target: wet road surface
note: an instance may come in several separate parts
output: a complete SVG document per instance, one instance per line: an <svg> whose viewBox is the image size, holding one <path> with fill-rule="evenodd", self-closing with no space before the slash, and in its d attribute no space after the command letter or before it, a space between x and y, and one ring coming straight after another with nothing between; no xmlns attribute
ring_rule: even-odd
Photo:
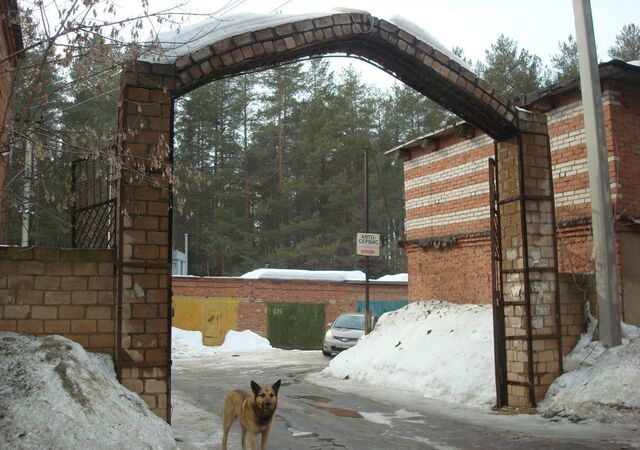
<svg viewBox="0 0 640 450"><path fill-rule="evenodd" d="M260 384L272 384L278 379L282 380L277 413L270 440L270 449L507 449L590 449L631 448L628 443L634 440L633 430L614 430L600 424L547 420L535 415L504 416L470 410L455 405L437 404L418 395L358 386L352 381L328 379L317 375L330 361L319 352L278 351L261 354L229 354L204 358L175 358L172 373L172 388L174 400L173 423L174 433L182 449L219 448L221 438L220 415L225 395L232 389L250 389L250 381L254 380ZM240 425L235 423L229 437L230 449L240 449ZM310 378L324 385L310 382ZM352 389L361 393L345 392ZM372 391L376 398L370 398Z"/></svg>

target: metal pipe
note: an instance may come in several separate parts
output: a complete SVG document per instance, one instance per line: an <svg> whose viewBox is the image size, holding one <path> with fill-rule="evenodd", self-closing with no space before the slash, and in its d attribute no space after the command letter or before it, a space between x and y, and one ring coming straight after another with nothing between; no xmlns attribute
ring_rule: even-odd
<svg viewBox="0 0 640 450"><path fill-rule="evenodd" d="M368 145L363 146L364 152L364 186L365 194L364 198L365 220L365 233L369 234L369 194L368 159ZM365 334L369 334L371 330L370 300L369 283L369 256L365 256Z"/></svg>
<svg viewBox="0 0 640 450"><path fill-rule="evenodd" d="M184 269L182 274L184 275L188 275L188 260L189 262L188 253L188 233L184 233L184 246L185 260Z"/></svg>
<svg viewBox="0 0 640 450"><path fill-rule="evenodd" d="M579 62L580 82L583 108L592 214L593 246L593 255L595 268L598 309L599 338L606 347L621 345L621 331L619 307L618 277L616 263L614 227L613 223L609 173L603 115L601 87L598 69L591 8L589 0L573 0L573 4Z"/></svg>

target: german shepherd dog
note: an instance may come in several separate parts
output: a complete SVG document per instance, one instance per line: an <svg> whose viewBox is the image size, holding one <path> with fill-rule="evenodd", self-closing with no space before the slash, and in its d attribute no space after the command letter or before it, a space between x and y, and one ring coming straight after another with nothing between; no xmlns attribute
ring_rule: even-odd
<svg viewBox="0 0 640 450"><path fill-rule="evenodd" d="M274 415L277 405L277 396L282 380L278 380L270 387L262 387L252 380L251 387L253 394L243 390L235 390L229 393L225 400L222 413L223 431L222 450L227 450L227 439L230 428L237 418L240 422L242 430L242 449L246 450L246 434L249 432L251 450L256 450L256 436L261 433L261 449L266 450L272 425Z"/></svg>

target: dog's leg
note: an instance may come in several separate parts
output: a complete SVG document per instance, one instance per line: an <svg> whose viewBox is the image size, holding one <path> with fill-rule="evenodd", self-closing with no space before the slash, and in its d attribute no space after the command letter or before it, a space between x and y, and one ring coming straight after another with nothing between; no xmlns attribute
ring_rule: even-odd
<svg viewBox="0 0 640 450"><path fill-rule="evenodd" d="M241 425L242 427L241 441L242 447L243 450L246 450L246 440L247 428L243 425Z"/></svg>
<svg viewBox="0 0 640 450"><path fill-rule="evenodd" d="M267 447L271 429L272 423L270 423L267 427L261 434L262 435L261 442L261 450L267 450Z"/></svg>
<svg viewBox="0 0 640 450"><path fill-rule="evenodd" d="M256 437L257 435L253 433L249 433L250 440L250 444L251 450L256 450Z"/></svg>
<svg viewBox="0 0 640 450"><path fill-rule="evenodd" d="M229 431L232 425L236 418L233 412L228 410L226 402L223 411L222 417L223 419L223 436L221 448L223 450L227 450L227 440Z"/></svg>

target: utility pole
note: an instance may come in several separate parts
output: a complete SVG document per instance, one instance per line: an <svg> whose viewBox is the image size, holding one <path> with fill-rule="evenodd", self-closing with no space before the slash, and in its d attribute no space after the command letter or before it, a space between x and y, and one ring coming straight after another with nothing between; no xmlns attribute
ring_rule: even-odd
<svg viewBox="0 0 640 450"><path fill-rule="evenodd" d="M591 196L593 240L593 255L595 267L598 315L599 338L606 347L621 345L618 282L615 249L615 239L612 212L608 161L604 128L600 79L598 69L591 7L589 0L573 0L573 5L579 61L580 80L584 119L590 192Z"/></svg>
<svg viewBox="0 0 640 450"><path fill-rule="evenodd" d="M184 250L185 258L184 275L188 275L188 263L189 259L188 254L188 233L184 233Z"/></svg>
<svg viewBox="0 0 640 450"><path fill-rule="evenodd" d="M21 247L29 247L29 235L31 206L31 186L32 170L33 148L32 135L27 132L26 136L25 149L24 174L23 199L22 202L21 239Z"/></svg>
<svg viewBox="0 0 640 450"><path fill-rule="evenodd" d="M369 191L368 162L368 145L363 146L364 152L364 186L365 194L364 198L365 220L365 233L369 234ZM371 330L370 297L369 290L369 261L370 257L366 254L365 259L365 334L369 334Z"/></svg>

